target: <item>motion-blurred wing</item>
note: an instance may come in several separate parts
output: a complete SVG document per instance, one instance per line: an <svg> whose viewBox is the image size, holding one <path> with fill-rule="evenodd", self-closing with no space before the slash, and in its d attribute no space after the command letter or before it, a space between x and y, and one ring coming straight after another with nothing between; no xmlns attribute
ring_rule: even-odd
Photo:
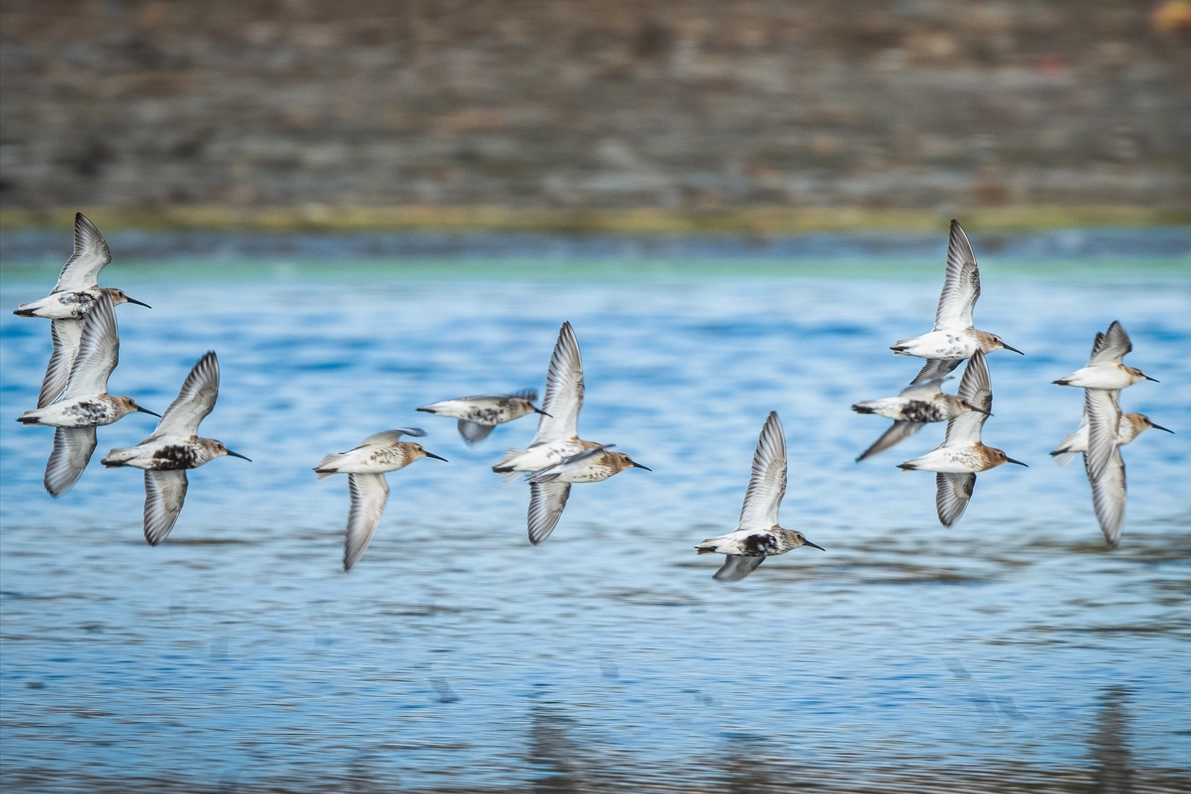
<svg viewBox="0 0 1191 794"><path fill-rule="evenodd" d="M530 542L535 545L539 544L547 538L556 526L562 514L568 499L571 486L569 483L550 482L540 484L530 483L531 497L528 513L528 533Z"/></svg>
<svg viewBox="0 0 1191 794"><path fill-rule="evenodd" d="M187 377L178 396L169 407L159 422L155 431L147 440L172 435L187 437L196 435L200 423L213 409L218 395L220 374L218 360L214 351L209 351L196 363Z"/></svg>
<svg viewBox="0 0 1191 794"><path fill-rule="evenodd" d="M1108 546L1113 549L1118 545L1123 525L1126 502L1126 478L1125 467L1119 448L1114 446L1107 465L1099 477L1094 478L1088 469L1088 476L1092 488L1093 506ZM1089 461L1086 454L1085 462Z"/></svg>
<svg viewBox="0 0 1191 794"><path fill-rule="evenodd" d="M162 542L172 529L176 522L183 505L188 486L187 476L184 470L171 470L163 471L145 470L146 501L144 511L144 532L146 540L150 545L155 546Z"/></svg>
<svg viewBox="0 0 1191 794"><path fill-rule="evenodd" d="M459 419L457 424L458 430L461 436L469 445L473 445L487 438L495 426L477 423L462 419Z"/></svg>
<svg viewBox="0 0 1191 794"><path fill-rule="evenodd" d="M56 428L53 450L47 464L44 480L45 489L56 498L70 490L84 471L97 445L96 427L82 427L80 428Z"/></svg>
<svg viewBox="0 0 1191 794"><path fill-rule="evenodd" d="M958 326L966 328L972 325L973 308L980 294L979 272L972 249L967 237L957 221L952 220L948 248L946 278L936 313L935 330Z"/></svg>
<svg viewBox="0 0 1191 794"><path fill-rule="evenodd" d="M978 349L968 362L957 395L981 411L967 411L949 420L946 433L944 444L951 446L971 444L980 440L982 427L987 418L992 406L991 380L984 353Z"/></svg>
<svg viewBox="0 0 1191 794"><path fill-rule="evenodd" d="M937 473L936 478L937 491L936 496L936 503L939 519L944 526L950 527L963 515L973 493L976 480L976 474L972 473L951 474L947 473Z"/></svg>
<svg viewBox="0 0 1191 794"><path fill-rule="evenodd" d="M346 530L344 556L344 571L350 570L366 551L374 535L386 505L389 492L386 477L382 474L349 474L349 485L351 497L351 506Z"/></svg>
<svg viewBox="0 0 1191 794"><path fill-rule="evenodd" d="M98 274L111 260L110 252L107 244L100 232L82 213L76 213L74 231L74 251L63 267L58 280L52 292L75 291L87 290L96 287Z"/></svg>
<svg viewBox="0 0 1191 794"><path fill-rule="evenodd" d="M744 578L757 568L766 558L762 556L750 557L727 555L722 567L714 575L714 579L725 582L733 582Z"/></svg>
<svg viewBox="0 0 1191 794"><path fill-rule="evenodd" d="M548 371L545 398L542 404L544 414L540 416L538 428L532 443L537 444L577 437L577 422L584 395L583 369L579 347L572 327L569 322L564 322L554 349Z"/></svg>
<svg viewBox="0 0 1191 794"><path fill-rule="evenodd" d="M778 512L787 486L787 451L782 425L776 412L770 412L764 425L754 454L751 477L742 508L738 529L756 530L760 529L767 530L778 524Z"/></svg>
<svg viewBox="0 0 1191 794"><path fill-rule="evenodd" d="M896 445L920 431L926 424L901 420L897 420L867 449L855 460L858 462L863 461L884 451Z"/></svg>
<svg viewBox="0 0 1191 794"><path fill-rule="evenodd" d="M370 445L385 446L398 442L402 435L407 435L413 437L423 437L427 434L422 428L397 428L378 433L368 437L358 445L357 449L361 447Z"/></svg>
<svg viewBox="0 0 1191 794"><path fill-rule="evenodd" d="M1118 321L1113 321L1108 330L1105 334L1097 334L1089 361L1089 365L1108 362L1120 363L1124 356L1133 350L1130 338Z"/></svg>
<svg viewBox="0 0 1191 794"><path fill-rule="evenodd" d="M1085 389L1085 414L1088 425L1088 442L1085 461L1089 477L1094 480L1099 478L1109 464L1113 451L1116 447L1121 415L1118 390Z"/></svg>
<svg viewBox="0 0 1191 794"><path fill-rule="evenodd" d="M908 388L914 388L919 385L933 381L945 379L949 375L962 363L964 359L928 359Z"/></svg>
<svg viewBox="0 0 1191 794"><path fill-rule="evenodd" d="M81 342L83 321L74 319L55 319L50 322L53 351L43 381L38 401L38 408L46 407L55 401L66 388L75 359Z"/></svg>
<svg viewBox="0 0 1191 794"><path fill-rule="evenodd" d="M108 380L118 362L119 340L114 308L110 297L105 292L95 303L82 322L82 331L79 346L72 365L68 382L62 397L67 399L77 399L106 393Z"/></svg>

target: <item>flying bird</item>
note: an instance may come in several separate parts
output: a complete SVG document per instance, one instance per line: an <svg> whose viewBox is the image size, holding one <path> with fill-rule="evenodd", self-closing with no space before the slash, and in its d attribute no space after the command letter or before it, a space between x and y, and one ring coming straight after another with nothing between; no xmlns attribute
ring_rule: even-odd
<svg viewBox="0 0 1191 794"><path fill-rule="evenodd" d="M957 221L951 220L945 281L937 309L933 331L915 338L899 341L890 347L898 355L955 361L942 375L958 366L958 361L969 358L978 350L988 353L998 349L1006 349L1021 354L1021 351L1008 345L997 335L974 328L972 315L975 304L980 294L980 283L978 267L968 238Z"/></svg>
<svg viewBox="0 0 1191 794"><path fill-rule="evenodd" d="M77 354L73 360L64 390L58 400L46 406L23 413L17 420L26 425L48 425L56 428L53 450L47 464L44 480L45 489L55 498L72 489L87 465L97 444L96 426L112 424L131 412L139 412L161 416L140 406L131 397L107 394L108 381L118 362L119 340L117 325L110 296L102 294L84 320Z"/></svg>
<svg viewBox="0 0 1191 794"><path fill-rule="evenodd" d="M747 576L769 556L774 556L805 545L822 550L820 546L806 539L802 532L781 528L778 515L787 484L787 453L782 425L776 412L771 412L764 425L754 454L751 477L746 493L737 530L729 534L702 541L695 547L698 554L721 553L728 556L713 578L722 581L736 581Z"/></svg>
<svg viewBox="0 0 1191 794"><path fill-rule="evenodd" d="M1050 453L1059 466L1065 466L1079 454L1088 451L1089 441L1088 417L1086 410L1080 424L1075 432L1064 436L1055 450ZM1148 416L1138 413L1122 413L1115 442L1117 446L1127 445L1144 431L1151 428L1174 434L1174 431L1154 423Z"/></svg>
<svg viewBox="0 0 1191 794"><path fill-rule="evenodd" d="M651 469L634 461L627 455L610 450L613 445L598 445L562 459L559 463L529 475L528 479L531 489L531 498L528 516L528 526L530 541L536 545L546 538L557 524L569 497L571 484L602 481L630 468Z"/></svg>
<svg viewBox="0 0 1191 794"><path fill-rule="evenodd" d="M1136 368L1123 365L1122 358L1133 350L1130 338L1118 321L1113 321L1106 333L1097 332L1088 365L1067 376L1054 381L1057 385L1079 387L1087 389L1119 390L1143 380L1158 381Z"/></svg>
<svg viewBox="0 0 1191 794"><path fill-rule="evenodd" d="M584 376L579 346L571 323L563 322L548 368L546 389L536 434L527 449L509 449L493 468L507 484L522 475L546 472L538 482L530 480L531 498L528 515L528 532L531 543L537 545L546 539L556 526L569 497L571 477L590 477L586 481L605 479L626 468L646 468L627 460L627 456L608 452L610 446L579 439L577 423L584 396ZM592 450L591 456L582 454Z"/></svg>
<svg viewBox="0 0 1191 794"><path fill-rule="evenodd" d="M949 420L944 442L927 454L899 465L902 470L922 470L936 472L937 493L936 505L939 518L944 526L951 526L962 516L972 495L977 473L1007 463L1027 465L1008 457L1002 450L986 446L981 442L981 429L991 413L992 401L991 381L984 354L978 349L968 361L957 395L975 408L971 411L963 413Z"/></svg>
<svg viewBox="0 0 1191 794"><path fill-rule="evenodd" d="M877 414L894 420L893 424L867 449L855 461L860 462L892 447L918 432L925 424L949 420L967 411L977 410L971 404L959 397L942 392L941 385L945 378L938 377L926 381L916 380L894 397L854 404L851 409L862 414ZM928 367L935 362L928 362Z"/></svg>
<svg viewBox="0 0 1191 794"><path fill-rule="evenodd" d="M538 396L536 390L530 389L506 395L485 395L466 397L438 402L417 408L418 411L456 418L459 433L470 446L484 440L496 425L509 422L531 413L544 413L534 405Z"/></svg>
<svg viewBox="0 0 1191 794"><path fill-rule="evenodd" d="M400 441L401 436L423 437L426 432L419 428L399 428L372 435L348 452L326 455L314 470L319 480L342 472L348 474L351 503L345 537L344 570L348 571L365 553L374 535L386 505L389 493L385 472L398 470L421 458L446 459L427 451L419 443Z"/></svg>
<svg viewBox="0 0 1191 794"><path fill-rule="evenodd" d="M44 378L38 402L38 408L46 407L57 398L65 388L81 338L82 320L91 310L102 294L109 296L114 306L127 302L148 307L143 302L128 297L121 289L100 288L97 283L98 274L111 260L109 248L101 233L81 212L75 215L73 254L64 265L54 288L47 297L20 305L13 313L19 316L51 318L53 353Z"/></svg>
<svg viewBox="0 0 1191 794"><path fill-rule="evenodd" d="M210 414L217 400L220 378L218 361L214 351L209 351L197 362L186 378L179 394L159 421L156 431L134 448L112 449L101 463L110 468L129 466L145 470L145 486L144 533L148 544L155 546L162 542L173 528L182 509L188 486L186 470L197 468L215 459L226 455L249 460L242 454L229 450L221 441L197 437L198 428L203 419Z"/></svg>

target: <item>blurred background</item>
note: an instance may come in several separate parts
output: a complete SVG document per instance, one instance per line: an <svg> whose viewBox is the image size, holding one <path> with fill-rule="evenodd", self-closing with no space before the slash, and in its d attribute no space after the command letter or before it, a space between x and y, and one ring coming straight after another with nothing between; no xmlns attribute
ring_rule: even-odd
<svg viewBox="0 0 1191 794"><path fill-rule="evenodd" d="M684 222L691 228L773 228L934 224L924 218L983 210L992 224L1024 226L1187 221L1191 199L1191 3L1116 0L763 2L570 1L316 2L312 0L6 0L0 8L3 102L0 118L0 202L8 227L46 221L48 211L103 207L110 223L338 225L652 229Z"/></svg>
<svg viewBox="0 0 1191 794"><path fill-rule="evenodd" d="M0 0L0 788L15 792L657 792L1098 792L1191 791L1191 600L1191 357L1191 1L933 0L762 2L226 0ZM187 505L166 544L143 543L141 476L92 464L71 492L53 500L41 483L52 434L13 421L34 404L51 349L49 324L10 311L45 294L70 251L73 213L83 210L106 236L114 259L99 279L154 307L120 306L120 361L109 388L162 412L204 350L219 352L221 396L201 432L248 456L191 471ZM984 280L975 323L1027 353L989 355L997 402L983 440L1030 464L983 472L965 518L949 529L936 520L934 478L894 468L943 440L941 422L873 461L854 461L888 425L849 406L900 392L922 363L890 354L889 344L927 331L937 305L951 217L970 233ZM451 422L413 409L446 398L541 387L562 321L574 323L586 366L582 437L614 444L652 469L576 487L558 530L540 547L526 541L527 487L501 484L489 466L533 437L532 418L499 427L484 445L465 446ZM1120 402L1176 433L1149 432L1127 447L1129 506L1121 547L1105 549L1082 466L1056 467L1047 453L1079 424L1084 395L1051 383L1085 363L1094 336L1116 319L1133 335L1129 363L1158 379L1125 391ZM781 519L824 547L778 557L732 588L692 546L735 527L761 422L775 409L790 446L790 484ZM444 457L390 475L390 503L367 557L347 575L340 568L349 489L343 477L316 483L310 467L385 427L424 426L427 448ZM154 422L141 413L99 430L99 453L140 442Z"/></svg>

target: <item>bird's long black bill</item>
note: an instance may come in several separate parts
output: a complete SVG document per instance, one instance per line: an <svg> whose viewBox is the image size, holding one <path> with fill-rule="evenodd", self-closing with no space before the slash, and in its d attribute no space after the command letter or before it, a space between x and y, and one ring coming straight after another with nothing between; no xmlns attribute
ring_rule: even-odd
<svg viewBox="0 0 1191 794"><path fill-rule="evenodd" d="M1146 374L1145 379L1146 379L1153 382L1160 382L1160 381L1147 375Z"/></svg>
<svg viewBox="0 0 1191 794"><path fill-rule="evenodd" d="M136 411L145 413L156 417L161 418L161 415L157 413L138 405Z"/></svg>
<svg viewBox="0 0 1191 794"><path fill-rule="evenodd" d="M804 545L812 547L821 550L825 551L824 548L804 538Z"/></svg>
<svg viewBox="0 0 1191 794"><path fill-rule="evenodd" d="M647 471L653 471L650 468L635 462L633 462L632 465L634 467L646 470Z"/></svg>
<svg viewBox="0 0 1191 794"><path fill-rule="evenodd" d="M1006 458L1006 462L1027 467L1028 467L1028 464L1011 458Z"/></svg>
<svg viewBox="0 0 1191 794"><path fill-rule="evenodd" d="M1006 344L1002 343L1004 349L1017 353L1024 356L1024 352L1021 351L1013 347Z"/></svg>
<svg viewBox="0 0 1191 794"><path fill-rule="evenodd" d="M534 407L534 411L539 414L542 415L552 418L553 418L552 414L547 413L543 410Z"/></svg>
<svg viewBox="0 0 1191 794"><path fill-rule="evenodd" d="M127 298L127 302L145 307L146 308L152 308L148 304L132 298L125 296Z"/></svg>
<svg viewBox="0 0 1191 794"><path fill-rule="evenodd" d="M1174 434L1175 431L1169 429L1155 424L1151 423L1151 427L1155 429L1161 430L1166 432Z"/></svg>
<svg viewBox="0 0 1191 794"><path fill-rule="evenodd" d="M251 462L251 459L239 453L227 449L227 455L239 458Z"/></svg>
<svg viewBox="0 0 1191 794"><path fill-rule="evenodd" d="M427 452L425 454L426 457L436 459L441 461L448 462L447 459L433 453Z"/></svg>

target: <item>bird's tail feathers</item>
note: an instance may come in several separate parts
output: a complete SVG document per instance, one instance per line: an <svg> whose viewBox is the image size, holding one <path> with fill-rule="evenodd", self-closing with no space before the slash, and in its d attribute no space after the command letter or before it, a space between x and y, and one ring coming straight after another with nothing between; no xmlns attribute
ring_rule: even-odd
<svg viewBox="0 0 1191 794"><path fill-rule="evenodd" d="M1054 458L1056 463L1061 467L1067 466L1073 459L1077 457L1079 453L1077 452L1066 451L1064 448L1060 447L1060 448L1050 453Z"/></svg>
<svg viewBox="0 0 1191 794"><path fill-rule="evenodd" d="M503 483L507 485L520 477L524 472L518 471L513 469L512 464L517 458L525 454L526 450L512 448L507 450L505 454L491 469L500 475Z"/></svg>
<svg viewBox="0 0 1191 794"><path fill-rule="evenodd" d="M339 473L335 466L345 456L342 454L333 453L325 456L318 466L314 468L318 479L329 477Z"/></svg>
<svg viewBox="0 0 1191 794"><path fill-rule="evenodd" d="M126 462L135 456L135 448L122 448L120 449L112 449L101 461L104 466L108 468L112 468L124 466Z"/></svg>

